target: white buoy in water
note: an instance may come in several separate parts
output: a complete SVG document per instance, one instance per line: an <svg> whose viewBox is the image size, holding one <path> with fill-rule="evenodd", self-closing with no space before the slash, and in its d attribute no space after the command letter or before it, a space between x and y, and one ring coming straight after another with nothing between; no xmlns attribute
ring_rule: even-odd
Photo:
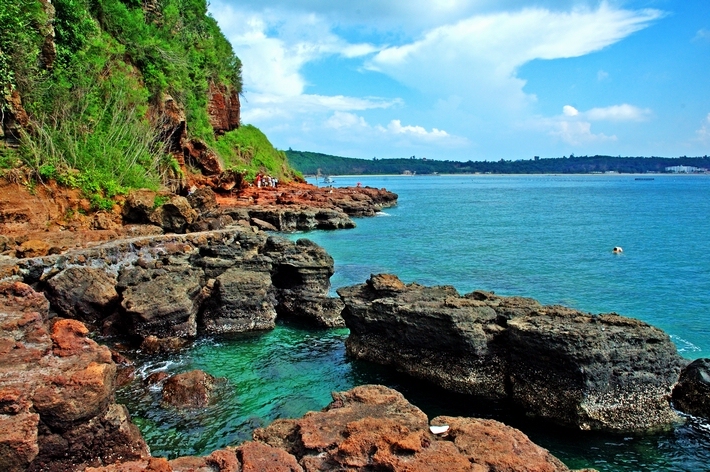
<svg viewBox="0 0 710 472"><path fill-rule="evenodd" d="M613 248L613 253L622 253L623 251L623 249L621 247L617 246Z"/></svg>

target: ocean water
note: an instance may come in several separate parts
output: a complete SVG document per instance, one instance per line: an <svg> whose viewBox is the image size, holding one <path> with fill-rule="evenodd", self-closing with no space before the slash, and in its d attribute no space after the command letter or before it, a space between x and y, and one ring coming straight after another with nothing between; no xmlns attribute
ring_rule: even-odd
<svg viewBox="0 0 710 472"><path fill-rule="evenodd" d="M669 333L683 356L692 359L710 355L710 176L653 175L653 180L636 180L637 176L617 175L523 176L466 175L448 176L334 177L336 186L366 185L398 192L399 204L375 217L357 219L357 229L293 234L288 238L306 237L325 247L335 260L336 272L331 281L334 288L363 282L373 273L395 273L405 282L454 285L461 294L478 288L502 294L534 297L546 304L561 304L593 313L613 312L647 321ZM396 388L431 417L440 414L496 418L517 427L573 468L594 467L601 471L687 471L710 470L710 425L694 418L669 432L643 436L575 433L522 418L504 405L481 402L403 377L382 367L348 359L343 346L348 330L314 330L281 322L273 332L203 339L178 356L139 358L138 380L119 392L119 400L127 404L155 455L206 454L218 448L248 440L253 430L278 418L299 417L308 411L321 409L330 401L330 392L366 383L381 383ZM219 390L219 402L200 411L184 414L159 406L160 392L145 387L139 378L159 370L175 372L199 368L226 379ZM623 254L613 254L614 246L622 246Z"/></svg>

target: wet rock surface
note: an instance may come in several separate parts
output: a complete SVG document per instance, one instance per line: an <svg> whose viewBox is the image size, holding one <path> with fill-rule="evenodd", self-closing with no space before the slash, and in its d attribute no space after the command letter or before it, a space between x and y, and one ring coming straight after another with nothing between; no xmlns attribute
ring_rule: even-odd
<svg viewBox="0 0 710 472"><path fill-rule="evenodd" d="M213 399L213 393L219 380L201 370L194 370L171 376L164 381L162 392L162 400L163 404L178 408L184 409L205 408Z"/></svg>
<svg viewBox="0 0 710 472"><path fill-rule="evenodd" d="M673 402L675 407L679 410L685 413L710 420L710 359L704 358L694 360L682 372L679 380L673 391Z"/></svg>
<svg viewBox="0 0 710 472"><path fill-rule="evenodd" d="M461 297L452 286L426 287L415 284L406 285L392 275L374 275L364 284L337 290L346 305L342 315L351 332L346 344L348 353L356 358L393 366L408 374L431 381L447 389L483 397L510 399L527 414L583 430L629 431L654 429L678 422L679 418L670 406L670 393L684 363L667 335L660 330L640 321L613 314L594 315L558 306L543 306L534 300L517 297L501 297L480 290Z"/></svg>

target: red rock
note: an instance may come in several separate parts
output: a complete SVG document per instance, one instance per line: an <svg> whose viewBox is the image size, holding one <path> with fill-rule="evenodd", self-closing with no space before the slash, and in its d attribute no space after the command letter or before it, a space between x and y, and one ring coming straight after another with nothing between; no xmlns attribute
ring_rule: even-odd
<svg viewBox="0 0 710 472"><path fill-rule="evenodd" d="M0 415L0 470L7 472L24 471L35 458L39 451L37 440L37 429L39 421L39 414L26 412L14 415Z"/></svg>
<svg viewBox="0 0 710 472"><path fill-rule="evenodd" d="M300 465L308 472L339 470L345 471L378 470L417 472L441 471L508 472L569 472L568 468L546 450L534 444L520 431L491 420L439 417L432 421L438 424L446 423L451 426L446 436L435 436L429 430L426 416L397 392L382 386L368 385L357 387L347 392L333 394L334 401L322 412L309 412L300 420L279 420L266 428L255 431L253 439L277 448L282 448L297 458Z"/></svg>
<svg viewBox="0 0 710 472"><path fill-rule="evenodd" d="M166 380L163 389L163 403L180 408L201 408L207 406L213 396L211 394L215 387L215 378L212 376L200 370L191 371L175 375Z"/></svg>
<svg viewBox="0 0 710 472"><path fill-rule="evenodd" d="M50 251L51 245L44 241L38 240L29 240L19 246L16 251L16 256L19 258L28 258L39 257L47 255Z"/></svg>
<svg viewBox="0 0 710 472"><path fill-rule="evenodd" d="M284 450L260 443L256 442L248 442L237 448L237 453L242 465L242 472L260 472L264 471L275 472L303 472L303 468L298 463L296 458Z"/></svg>
<svg viewBox="0 0 710 472"><path fill-rule="evenodd" d="M494 420L440 416L432 420L432 424L443 424L451 426L447 433L447 439L452 440L460 452L472 462L482 465L488 470L497 471L556 472L569 471L567 467L545 449L535 444L521 431Z"/></svg>
<svg viewBox="0 0 710 472"><path fill-rule="evenodd" d="M95 343L91 340L87 338L89 332L84 324L78 321L69 319L65 319L57 321L52 328L51 338L55 345L54 354L61 357L73 356L81 353L91 348Z"/></svg>

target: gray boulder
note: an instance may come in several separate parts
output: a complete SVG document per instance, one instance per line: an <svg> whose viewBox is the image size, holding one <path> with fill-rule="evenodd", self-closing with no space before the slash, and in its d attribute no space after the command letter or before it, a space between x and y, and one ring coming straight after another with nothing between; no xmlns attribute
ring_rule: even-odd
<svg viewBox="0 0 710 472"><path fill-rule="evenodd" d="M271 278L269 273L237 268L231 268L215 279L210 300L203 316L203 328L206 333L229 333L273 329L275 325L276 313L276 300L271 289Z"/></svg>
<svg viewBox="0 0 710 472"><path fill-rule="evenodd" d="M392 275L373 275L365 284L338 289L338 293L346 304L342 315L351 333L346 343L348 353L354 357L392 366L413 376L429 380L449 390L496 399L510 399L530 415L580 429L619 431L649 430L671 424L680 420L669 404L671 389L679 374L683 361L667 334L643 322L614 314L594 315L558 306L543 306L531 299L518 297L501 297L480 290L461 297L452 286L426 287L415 284L406 285Z"/></svg>
<svg viewBox="0 0 710 472"><path fill-rule="evenodd" d="M679 381L673 391L673 402L675 407L682 412L695 416L710 419L710 359L704 358L694 360L682 371Z"/></svg>
<svg viewBox="0 0 710 472"><path fill-rule="evenodd" d="M80 320L94 324L112 314L118 304L119 296L116 290L116 278L102 269L90 267L71 267L62 271L47 281L48 288L46 294L53 308L63 316Z"/></svg>

